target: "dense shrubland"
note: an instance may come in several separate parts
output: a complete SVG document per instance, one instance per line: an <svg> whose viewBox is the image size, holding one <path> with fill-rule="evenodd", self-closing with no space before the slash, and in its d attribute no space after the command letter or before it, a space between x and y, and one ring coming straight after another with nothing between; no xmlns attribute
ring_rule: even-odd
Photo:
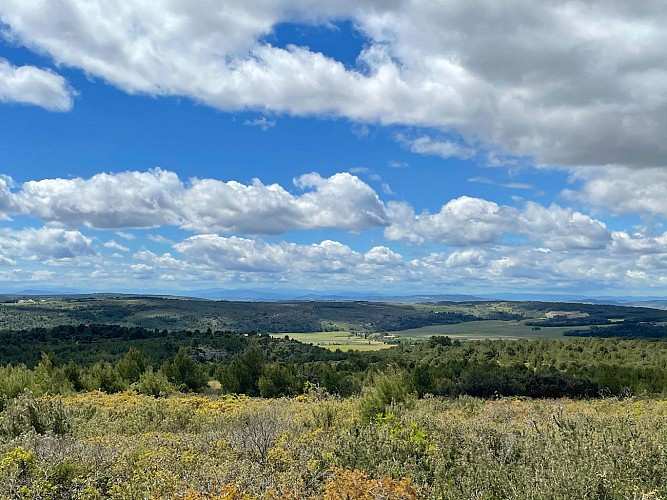
<svg viewBox="0 0 667 500"><path fill-rule="evenodd" d="M0 495L4 498L122 498L230 498L370 498L412 499L417 498L664 498L667 492L667 403L660 401L610 398L586 401L513 399L485 400L467 397L448 399L433 397L419 399L408 393L395 393L396 372L376 381L358 398L336 398L313 386L306 395L288 399L256 399L232 396L206 397L193 395L156 398L125 392L112 395L94 392L64 397L34 396L26 391L7 403L0 415Z"/></svg>

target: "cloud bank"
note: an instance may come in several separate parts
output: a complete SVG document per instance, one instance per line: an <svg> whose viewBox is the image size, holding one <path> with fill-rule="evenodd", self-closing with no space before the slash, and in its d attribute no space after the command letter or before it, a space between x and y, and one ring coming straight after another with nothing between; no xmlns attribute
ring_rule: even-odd
<svg viewBox="0 0 667 500"><path fill-rule="evenodd" d="M384 205L373 189L357 177L348 173L338 173L326 179L315 173L303 175L293 180L299 194L294 195L278 184L266 185L257 179L248 185L233 181L224 182L216 179L192 179L184 182L173 172L157 168L144 172L132 171L97 174L87 179L80 178L68 179L56 178L24 182L16 192L11 192L5 179L0 179L0 207L6 217L12 214L33 216L47 222L57 222L74 227L83 226L100 229L147 228L174 226L195 232L213 232L263 234L279 234L287 231L332 228L356 231L387 224Z"/></svg>
<svg viewBox="0 0 667 500"><path fill-rule="evenodd" d="M57 64L78 68L127 92L159 96L183 96L225 111L248 109L295 115L333 115L360 122L430 127L446 132L453 130L467 142L506 154L529 157L539 164L567 166L623 165L629 168L662 166L666 155L667 53L667 7L658 2L560 1L552 2L513 0L499 4L490 0L452 0L447 2L334 0L324 3L296 0L193 3L180 0L156 8L139 0L120 2L91 2L71 0L35 5L18 0L5 0L0 7L0 19L6 26L6 37L53 58ZM266 41L283 22L323 26L346 20L352 22L365 44L352 67L302 45L273 45ZM20 71L29 82L0 91L8 99L29 101L51 109L68 110L72 101L58 76L41 70L16 68L4 62L0 71L16 80ZM470 152L420 136L410 146L427 154L466 157Z"/></svg>

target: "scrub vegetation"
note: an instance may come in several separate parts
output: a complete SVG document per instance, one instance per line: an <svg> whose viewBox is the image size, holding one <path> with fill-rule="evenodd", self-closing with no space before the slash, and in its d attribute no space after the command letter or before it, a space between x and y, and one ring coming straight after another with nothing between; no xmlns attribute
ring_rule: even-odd
<svg viewBox="0 0 667 500"><path fill-rule="evenodd" d="M260 399L231 396L176 395L163 399L126 392L111 395L95 392L66 396L35 396L26 391L4 404L0 422L0 494L5 498L93 499L178 498L198 499L303 498L339 499L492 498L663 498L667 493L667 404L663 401L612 398L586 401L507 398L488 400L467 397L418 399L402 389L390 395L391 385L402 382L390 374L390 380L376 380L361 396L341 399L313 388L308 394L294 398Z"/></svg>

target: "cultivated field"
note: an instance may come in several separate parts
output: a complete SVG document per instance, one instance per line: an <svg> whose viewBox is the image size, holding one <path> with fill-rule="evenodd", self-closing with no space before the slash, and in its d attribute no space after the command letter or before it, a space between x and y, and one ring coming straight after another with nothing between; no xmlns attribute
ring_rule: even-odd
<svg viewBox="0 0 667 500"><path fill-rule="evenodd" d="M362 351L372 351L391 347L391 345L377 340L369 340L356 336L352 335L348 332L343 332L337 331L335 332L290 333L282 334L273 334L272 337L277 338L283 338L287 336L292 339L304 343L326 348L332 350L339 349L345 351L350 349Z"/></svg>
<svg viewBox="0 0 667 500"><path fill-rule="evenodd" d="M484 321L474 321L450 325L438 325L392 332L394 336L415 339L423 339L435 335L446 335L452 338L472 340L487 339L525 339L548 338L563 338L564 331L584 329L589 327L539 327L525 326L524 322L510 321L486 320Z"/></svg>

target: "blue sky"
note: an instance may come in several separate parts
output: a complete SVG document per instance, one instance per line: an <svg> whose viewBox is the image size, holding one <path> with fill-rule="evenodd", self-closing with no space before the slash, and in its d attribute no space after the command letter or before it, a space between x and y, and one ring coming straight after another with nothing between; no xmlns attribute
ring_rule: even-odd
<svg viewBox="0 0 667 500"><path fill-rule="evenodd" d="M667 10L658 6L636 8L605 2L522 2L518 5L480 1L414 2L233 2L173 2L158 11L141 2L80 2L72 0L29 6L17 0L4 0L0 10L0 290L53 289L171 293L210 288L341 290L391 293L559 293L589 295L662 295L667 279L666 186L667 45L663 28Z"/></svg>

